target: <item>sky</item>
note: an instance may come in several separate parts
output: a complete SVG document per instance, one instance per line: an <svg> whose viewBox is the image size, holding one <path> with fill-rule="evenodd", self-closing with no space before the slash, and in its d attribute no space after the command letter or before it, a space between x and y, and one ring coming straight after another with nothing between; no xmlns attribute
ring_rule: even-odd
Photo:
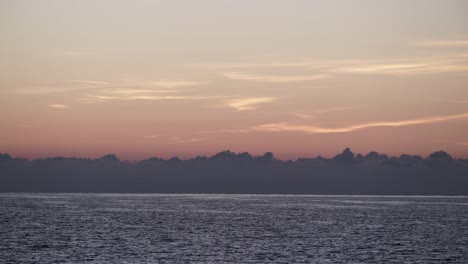
<svg viewBox="0 0 468 264"><path fill-rule="evenodd" d="M403 153L425 155L442 149L459 158L468 158L468 1L462 0L338 0L316 1L234 0L172 1L70 0L0 0L0 151L27 158L58 156L98 157L111 152L126 160L138 160L154 156L166 158L177 156L184 158L212 154L226 149L258 155L271 150L280 159L321 156L330 157L349 147L356 153L378 152L398 156Z"/></svg>

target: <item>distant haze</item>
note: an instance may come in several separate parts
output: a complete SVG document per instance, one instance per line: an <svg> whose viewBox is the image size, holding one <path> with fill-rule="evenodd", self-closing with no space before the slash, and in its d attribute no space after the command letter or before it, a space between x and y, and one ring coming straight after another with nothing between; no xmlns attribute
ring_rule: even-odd
<svg viewBox="0 0 468 264"><path fill-rule="evenodd" d="M0 0L0 151L16 157L35 158L58 156L94 158L113 152L123 160L140 160L150 156L187 158L215 153L220 150L247 151L257 156L271 150L280 159L295 159L299 157L332 156L348 146L358 154L375 150L398 156L403 153L425 156L442 149L459 158L468 158L468 0L433 0L279 1L269 0L237 1L217 0L195 1L131 1L109 0L96 1L46 0L36 1Z"/></svg>

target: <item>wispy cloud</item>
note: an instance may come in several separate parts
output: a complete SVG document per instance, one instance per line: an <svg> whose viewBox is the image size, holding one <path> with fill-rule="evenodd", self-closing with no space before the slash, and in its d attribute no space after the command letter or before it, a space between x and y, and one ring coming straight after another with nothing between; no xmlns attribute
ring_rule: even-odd
<svg viewBox="0 0 468 264"><path fill-rule="evenodd" d="M463 114L441 116L423 117L424 118L405 120L401 121L379 122L372 122L356 125L343 127L331 128L321 127L317 126L299 125L295 125L284 123L268 124L257 127L258 130L271 131L291 131L304 132L312 134L327 133L337 133L350 132L368 128L377 127L398 127L414 125L436 123L448 121L468 118L468 113L461 113Z"/></svg>
<svg viewBox="0 0 468 264"><path fill-rule="evenodd" d="M195 86L200 84L199 82L193 81L174 80L172 81L169 80L165 81L161 80L159 81L154 81L148 82L149 85L166 88L173 88L191 86Z"/></svg>
<svg viewBox="0 0 468 264"><path fill-rule="evenodd" d="M30 95L34 95L55 93L61 93L73 90L73 88L53 87L33 87L29 88L25 88L16 90L14 92L18 94Z"/></svg>
<svg viewBox="0 0 468 264"><path fill-rule="evenodd" d="M413 63L382 64L369 64L351 65L330 70L330 71L339 73L362 74L377 74L400 75L415 75L436 73L459 72L468 71L468 62L462 59L442 59L440 60L424 61Z"/></svg>
<svg viewBox="0 0 468 264"><path fill-rule="evenodd" d="M317 117L320 114L328 113L332 112L343 111L350 108L339 107L335 107L337 108L330 108L320 109L306 113L299 111L288 113L290 115L298 117L300 119L309 119Z"/></svg>
<svg viewBox="0 0 468 264"><path fill-rule="evenodd" d="M156 135L156 137L151 136L151 138L158 138L159 143L164 144L182 144L193 143L201 141L206 140L206 138L186 138L175 136L169 137L165 137L165 138L159 135Z"/></svg>
<svg viewBox="0 0 468 264"><path fill-rule="evenodd" d="M145 136L145 138L151 139L158 143L159 144L180 144L193 143L206 140L208 139L204 137L189 137L171 136L156 134L152 134L154 135Z"/></svg>
<svg viewBox="0 0 468 264"><path fill-rule="evenodd" d="M152 134L154 135L145 136L148 138L154 138L152 139L156 138L160 138L162 136L158 134Z"/></svg>
<svg viewBox="0 0 468 264"><path fill-rule="evenodd" d="M308 125L284 123L286 122L278 123L266 124L244 129L232 130L222 130L218 132L242 132L240 133L259 131L284 132L301 132L311 134L340 133L351 132L374 127L398 127L427 124L437 123L468 118L468 112L454 115L434 116L398 121L374 122L370 122L356 125L340 127L327 127Z"/></svg>
<svg viewBox="0 0 468 264"><path fill-rule="evenodd" d="M288 83L299 82L312 81L326 78L328 76L324 74L312 75L263 75L254 73L240 72L224 72L220 74L227 79L235 80L252 81L258 82L279 83Z"/></svg>
<svg viewBox="0 0 468 264"><path fill-rule="evenodd" d="M103 54L103 52L93 51L81 51L77 50L73 51L74 50L71 50L67 51L59 51L52 54L51 54L52 56L63 57L74 57L89 56L93 56Z"/></svg>
<svg viewBox="0 0 468 264"><path fill-rule="evenodd" d="M312 60L306 61L302 60L285 62L232 64L220 65L217 66L221 76L231 80L238 80L273 83L291 83L335 79L337 74L343 73L352 74L376 74L399 75L420 75L424 74L468 71L468 57L465 53L456 55L433 57L425 57L408 59L378 60L336 60L322 61ZM299 75L279 75L272 73L264 73L269 68L273 69L279 67L293 69L298 68L306 72ZM431 42L428 44L465 45L466 40L448 41Z"/></svg>
<svg viewBox="0 0 468 264"><path fill-rule="evenodd" d="M440 140L435 142L442 143L446 143L453 144L457 145L464 146L468 147L468 141L458 141L444 140Z"/></svg>
<svg viewBox="0 0 468 264"><path fill-rule="evenodd" d="M121 94L125 95L138 94L145 94L164 93L164 94L171 93L179 93L182 91L178 90L167 90L157 89L159 90L149 89L110 89L106 90L106 92L112 94Z"/></svg>
<svg viewBox="0 0 468 264"><path fill-rule="evenodd" d="M101 89L93 93L88 93L81 101L85 103L99 103L112 101L135 100L146 100L161 101L165 100L167 101L171 100L173 101L178 100L182 101L199 100L214 100L220 102L224 105L231 107L237 110L251 110L257 108L259 104L271 103L277 100L277 98L269 97L255 97L237 98L228 96L214 95L204 95L188 94L186 90L170 89L169 90L163 89L125 89L119 88L117 89L107 88L105 89Z"/></svg>
<svg viewBox="0 0 468 264"><path fill-rule="evenodd" d="M423 68L428 66L428 64L416 63L409 63L405 64L387 64L355 65L339 68L331 70L335 72L352 73L359 73L366 74L373 73L394 74L407 72L412 71Z"/></svg>
<svg viewBox="0 0 468 264"><path fill-rule="evenodd" d="M117 81L112 83L98 80L81 80L75 79L73 80L68 80L48 85L31 87L27 87L15 90L15 93L20 94L37 94L58 93L69 92L77 90L91 90L97 93L122 94L163 93L171 93L178 92L181 90L173 89L166 89L169 88L176 88L186 86L191 86L198 85L200 82L186 81L156 81L152 82L138 81Z"/></svg>
<svg viewBox="0 0 468 264"><path fill-rule="evenodd" d="M290 112L292 113L288 113L288 114L296 117L300 119L309 119L314 117L316 116L300 112Z"/></svg>
<svg viewBox="0 0 468 264"><path fill-rule="evenodd" d="M58 109L65 109L70 108L70 105L62 104L52 104L48 105L49 108Z"/></svg>
<svg viewBox="0 0 468 264"><path fill-rule="evenodd" d="M343 111L349 109L349 108L340 107L336 107L334 108L330 108L320 109L313 112L314 113L320 114L323 113L328 113L332 112Z"/></svg>
<svg viewBox="0 0 468 264"><path fill-rule="evenodd" d="M88 95L88 97L105 101L110 100L153 100L157 101L162 100L202 100L217 99L222 98L224 97L214 96L205 96L185 95L177 96L155 95L121 95L117 96L99 95Z"/></svg>
<svg viewBox="0 0 468 264"><path fill-rule="evenodd" d="M85 80L69 80L69 82L85 84L90 84L103 85L107 85L111 83L101 81Z"/></svg>
<svg viewBox="0 0 468 264"><path fill-rule="evenodd" d="M101 86L110 84L106 82L97 81L79 80L69 80L67 81L63 81L59 83L54 83L49 85L29 87L22 88L15 90L15 93L20 94L28 95L41 94L62 93L91 88L96 88L96 86L103 87Z"/></svg>
<svg viewBox="0 0 468 264"><path fill-rule="evenodd" d="M452 39L448 40L429 40L418 42L416 44L417 46L426 47L443 47L447 48L454 47L468 47L468 40L466 39Z"/></svg>
<svg viewBox="0 0 468 264"><path fill-rule="evenodd" d="M201 141L206 140L206 138L196 138L180 139L181 138L177 139L171 140L165 142L165 143L170 144L180 144L193 143Z"/></svg>
<svg viewBox="0 0 468 264"><path fill-rule="evenodd" d="M296 59L298 60L279 61L250 62L232 63L203 63L191 64L190 66L198 68L202 68L222 70L256 69L281 68L321 68L335 67L339 65L345 65L351 63L358 63L363 61L353 60L329 60L307 59L308 60L300 59Z"/></svg>
<svg viewBox="0 0 468 264"><path fill-rule="evenodd" d="M277 100L277 98L269 97L252 97L254 98L249 98L233 99L227 100L226 103L227 105L240 111L246 110L250 110L254 109L260 104L269 103L273 102Z"/></svg>

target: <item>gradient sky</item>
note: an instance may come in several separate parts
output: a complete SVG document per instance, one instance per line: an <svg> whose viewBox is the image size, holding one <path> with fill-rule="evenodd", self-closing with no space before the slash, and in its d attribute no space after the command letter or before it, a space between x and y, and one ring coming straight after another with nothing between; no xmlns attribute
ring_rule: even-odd
<svg viewBox="0 0 468 264"><path fill-rule="evenodd" d="M57 156L95 157L112 152L124 159L136 160L154 156L167 158L176 155L184 158L200 155L210 155L225 149L256 154L272 150L281 159L334 155L349 146L354 152L366 153L373 150L392 155L404 153L424 155L442 149L459 158L468 158L468 3L464 0L372 0L282 1L264 0L142 1L0 0L0 152L30 158Z"/></svg>

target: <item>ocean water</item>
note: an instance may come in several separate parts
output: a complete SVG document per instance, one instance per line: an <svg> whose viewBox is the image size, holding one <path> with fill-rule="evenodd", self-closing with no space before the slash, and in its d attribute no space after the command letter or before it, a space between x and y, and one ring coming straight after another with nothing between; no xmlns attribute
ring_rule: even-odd
<svg viewBox="0 0 468 264"><path fill-rule="evenodd" d="M157 195L119 194L0 194L0 263L468 263L468 197L386 197L364 196L296 196L274 195Z"/></svg>

